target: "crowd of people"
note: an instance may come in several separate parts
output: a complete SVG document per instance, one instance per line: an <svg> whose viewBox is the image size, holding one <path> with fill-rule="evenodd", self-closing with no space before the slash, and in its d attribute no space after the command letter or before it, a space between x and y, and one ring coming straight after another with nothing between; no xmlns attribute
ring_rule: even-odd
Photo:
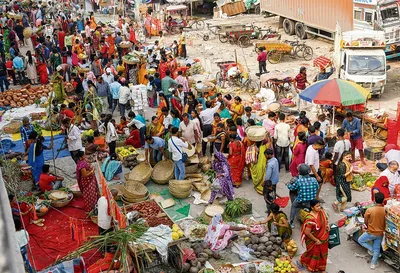
<svg viewBox="0 0 400 273"><path fill-rule="evenodd" d="M122 167L116 155L116 144L122 135L126 146L145 149L145 161L153 165L167 158L174 162L175 179L181 180L185 178L186 149L195 149L198 155L214 158L212 166L220 186L212 188L211 204L219 194L234 200L234 188L240 188L244 180L252 180L256 192L263 195L266 205L267 219L261 223L275 223L281 235L288 244L300 209L309 208L310 212L303 220L302 233L305 239L306 251L297 263L300 268L306 267L310 272L326 272L329 226L326 214L320 204L325 202L320 196L325 181L336 187L336 201L331 205L336 212L343 211L352 199L350 186L355 172L353 168L357 149L361 162L365 166L360 120L349 112L336 133L337 139L332 152L328 151L327 139L330 122L324 113L315 119L302 110L293 126L285 113L269 111L268 116L258 116L251 106L245 105L242 97L218 93L217 89L202 92L190 85L188 78L193 72L191 64L178 61L187 58L185 33L181 31L179 41L168 45L161 31L153 47L144 47L136 37L140 28L139 24L120 17L117 26L98 24L93 13L85 14L79 4L66 11L57 8L60 4L47 4L40 2L27 8L17 0L6 7L6 11L13 11L19 19L8 18L5 11L0 19L2 23L0 77L1 91L9 89L8 76L17 84L48 84L50 75L54 90L54 99L50 109L55 121L64 130L66 146L76 165L76 177L85 202L85 213L92 211L101 196L92 162L101 161L103 174L108 181L122 173ZM400 155L394 148L387 151L387 165L378 165L384 170L372 189L372 198L379 207L369 212L365 222L369 231L358 240L373 253L371 268L376 268L380 249L376 247L382 238L383 231L380 205L394 194L400 181L398 170ZM50 167L44 161L43 150L52 149L53 141L47 146L30 123L29 118L24 118L20 131L36 188L42 191L60 188L64 178L50 173ZM291 210L288 218L274 202L283 167L293 178L286 184L291 200ZM155 114L147 121L142 111L137 111L131 94L133 86L145 85L148 96L148 103ZM246 133L247 127L261 125L266 131L263 141L252 141ZM305 69L301 69L296 79L296 92L302 92L308 83ZM134 51L142 53L138 64L125 64L123 56ZM260 74L266 73L266 52L262 48L259 56ZM32 45L34 49L22 56L19 48L25 44ZM81 133L85 130L93 130L93 134L82 142ZM64 86L65 81L71 82L74 88L66 93ZM131 43L131 48L122 48L120 44L126 41ZM331 75L322 71L315 81ZM367 241L374 241L374 247L367 246ZM222 219L216 219L215 225L221 224ZM23 31L29 28L31 32L29 36Z"/></svg>

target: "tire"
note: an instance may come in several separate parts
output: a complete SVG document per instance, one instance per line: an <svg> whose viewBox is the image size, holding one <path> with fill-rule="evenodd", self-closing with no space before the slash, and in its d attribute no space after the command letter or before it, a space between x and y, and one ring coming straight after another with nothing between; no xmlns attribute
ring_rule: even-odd
<svg viewBox="0 0 400 273"><path fill-rule="evenodd" d="M294 55L300 58L303 58L304 54L304 49L303 45L297 45L294 49Z"/></svg>
<svg viewBox="0 0 400 273"><path fill-rule="evenodd" d="M303 53L303 57L306 61L310 61L313 57L313 50L310 46L306 46L304 49Z"/></svg>
<svg viewBox="0 0 400 273"><path fill-rule="evenodd" d="M220 87L223 87L224 85L224 80L223 80L221 72L217 72L216 75L216 85Z"/></svg>
<svg viewBox="0 0 400 273"><path fill-rule="evenodd" d="M249 79L246 83L245 87L245 91L251 93L258 93L260 88L259 87L258 83L256 81Z"/></svg>
<svg viewBox="0 0 400 273"><path fill-rule="evenodd" d="M306 27L303 23L299 22L296 22L295 27L295 32L296 36L300 39L302 39L302 40L307 38Z"/></svg>
<svg viewBox="0 0 400 273"><path fill-rule="evenodd" d="M280 53L278 50L273 50L268 52L268 59L269 63L274 64L276 64L280 62L282 57L281 51Z"/></svg>
<svg viewBox="0 0 400 273"><path fill-rule="evenodd" d="M229 37L228 40L229 44L234 45L238 42L237 41L234 37Z"/></svg>
<svg viewBox="0 0 400 273"><path fill-rule="evenodd" d="M222 34L218 35L219 36L219 40L221 43L225 43L228 42L228 37L225 35L220 35Z"/></svg>
<svg viewBox="0 0 400 273"><path fill-rule="evenodd" d="M261 14L260 5L261 4L258 4L255 6L254 13L258 15Z"/></svg>
<svg viewBox="0 0 400 273"><path fill-rule="evenodd" d="M249 36L245 35L241 36L240 36L238 40L239 44L240 47L243 48L247 48L250 44L250 40Z"/></svg>
<svg viewBox="0 0 400 273"><path fill-rule="evenodd" d="M204 21L196 21L194 24L196 29L199 30L203 30L205 26L205 25Z"/></svg>
<svg viewBox="0 0 400 273"><path fill-rule="evenodd" d="M289 19L285 18L283 22L283 27L286 34L291 35L295 34L295 22Z"/></svg>
<svg viewBox="0 0 400 273"><path fill-rule="evenodd" d="M205 34L204 36L203 34L203 39L204 41L208 41L210 38L211 37L207 34Z"/></svg>

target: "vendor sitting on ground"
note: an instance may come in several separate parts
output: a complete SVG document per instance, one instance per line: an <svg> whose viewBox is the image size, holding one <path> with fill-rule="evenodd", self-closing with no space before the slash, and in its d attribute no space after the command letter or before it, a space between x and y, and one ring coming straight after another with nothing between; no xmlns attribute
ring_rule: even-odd
<svg viewBox="0 0 400 273"><path fill-rule="evenodd" d="M127 128L128 121L127 121L126 117L122 116L120 119L120 123L116 126L117 133L120 134L125 134L125 128Z"/></svg>
<svg viewBox="0 0 400 273"><path fill-rule="evenodd" d="M386 163L380 162L376 164L376 167L381 171L385 171L383 170L387 169L389 162L394 161L395 161L400 164L400 151L396 144L387 144L385 148L385 159Z"/></svg>
<svg viewBox="0 0 400 273"><path fill-rule="evenodd" d="M95 138L92 136L88 136L87 139L87 143L85 146L85 151L86 157L88 162L92 163L96 161L96 160L101 161L106 158L107 158L109 152L107 148L101 148L100 145L96 144L95 143Z"/></svg>
<svg viewBox="0 0 400 273"><path fill-rule="evenodd" d="M101 170L103 174L107 181L116 180L118 179L118 175L122 173L122 165L121 163L117 158L116 154L111 154L110 156L106 158L106 159L102 165Z"/></svg>
<svg viewBox="0 0 400 273"><path fill-rule="evenodd" d="M227 224L224 224L222 220L222 216L219 214L214 216L211 223L208 227L208 231L204 241L209 245L211 250L215 251L219 251L225 249L228 244L232 241L236 240L239 236L233 232L236 231L249 230L249 228L245 227L231 226Z"/></svg>
<svg viewBox="0 0 400 273"><path fill-rule="evenodd" d="M64 177L58 176L55 175L50 173L50 167L48 164L44 164L42 168L42 173L40 174L39 183L40 190L44 193L46 191L56 190L62 187L62 182L64 179Z"/></svg>
<svg viewBox="0 0 400 273"><path fill-rule="evenodd" d="M140 148L142 147L141 143L140 132L135 125L131 125L130 128L130 134L128 138L126 139L125 144L126 145L130 145L134 147L135 148Z"/></svg>
<svg viewBox="0 0 400 273"><path fill-rule="evenodd" d="M292 234L292 230L289 224L287 217L285 213L281 211L279 205L273 202L270 206L271 213L269 215L266 219L266 220L258 222L257 224L261 225L262 224L268 224L268 228L272 235L278 235L282 238L286 233L290 237Z"/></svg>
<svg viewBox="0 0 400 273"><path fill-rule="evenodd" d="M389 188L389 181L387 177L385 176L380 176L375 182L372 188L371 189L371 200L375 202L375 194L380 193L382 193L384 196L384 201L383 205L386 205L387 199L388 201L391 197L390 191Z"/></svg>
<svg viewBox="0 0 400 273"><path fill-rule="evenodd" d="M94 144L97 144L100 148L105 149L109 148L108 147L107 144L105 140L105 137L103 135L102 136L98 130L95 130L94 133Z"/></svg>

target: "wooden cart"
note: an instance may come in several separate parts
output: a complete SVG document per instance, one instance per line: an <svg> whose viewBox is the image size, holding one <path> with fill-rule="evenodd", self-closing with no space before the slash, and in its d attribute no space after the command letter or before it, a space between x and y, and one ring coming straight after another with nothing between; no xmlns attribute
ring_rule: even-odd
<svg viewBox="0 0 400 273"><path fill-rule="evenodd" d="M258 52L258 48L260 47L264 47L267 52L268 56L268 61L272 64L276 64L280 62L282 58L283 55L289 55L293 56L294 55L293 46L287 43L274 41L257 40L252 43L255 45L255 51Z"/></svg>

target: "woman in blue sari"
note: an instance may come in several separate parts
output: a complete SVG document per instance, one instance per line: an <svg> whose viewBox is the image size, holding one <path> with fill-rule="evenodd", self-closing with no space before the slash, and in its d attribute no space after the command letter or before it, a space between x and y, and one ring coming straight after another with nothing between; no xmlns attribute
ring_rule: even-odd
<svg viewBox="0 0 400 273"><path fill-rule="evenodd" d="M121 162L117 160L117 158L116 154L111 154L110 156L106 158L102 165L101 170L103 174L107 181L110 181L115 177L121 173L122 173L122 166Z"/></svg>
<svg viewBox="0 0 400 273"><path fill-rule="evenodd" d="M50 146L43 145L44 139L41 135L37 140L30 144L28 154L28 165L32 167L31 168L34 179L35 186L38 188L39 186L38 184L40 175L42 172L42 168L45 162L43 152L44 150L48 150L52 149L53 145L53 139L52 137Z"/></svg>

